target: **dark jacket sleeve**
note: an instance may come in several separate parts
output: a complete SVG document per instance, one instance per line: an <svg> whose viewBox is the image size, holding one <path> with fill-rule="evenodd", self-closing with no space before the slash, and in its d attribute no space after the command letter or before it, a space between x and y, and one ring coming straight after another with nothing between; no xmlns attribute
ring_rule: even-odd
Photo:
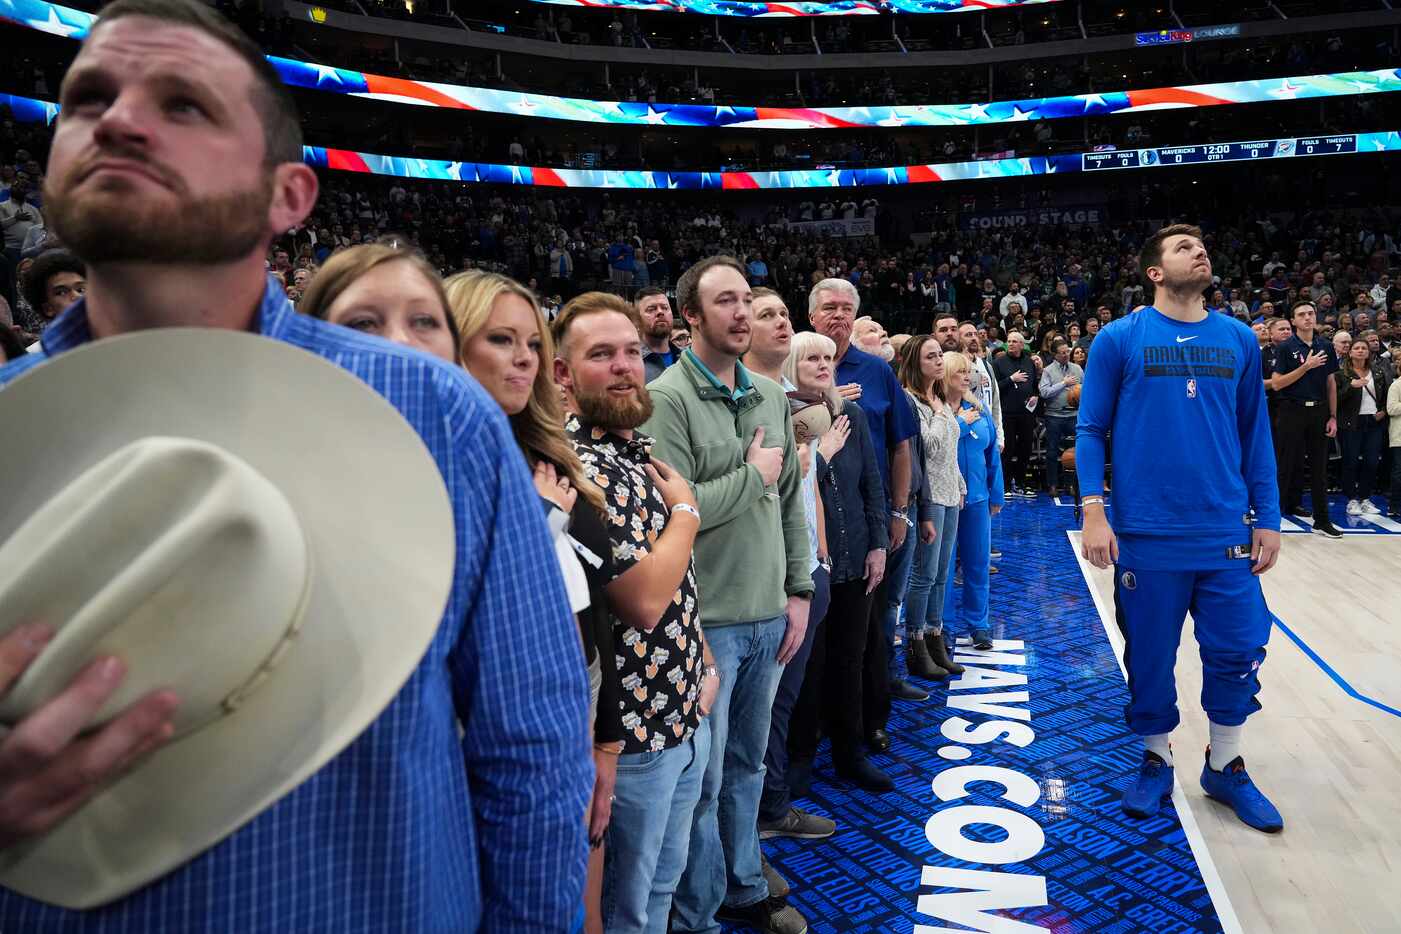
<svg viewBox="0 0 1401 934"><path fill-rule="evenodd" d="M581 626L588 625L601 668L601 684L595 722L594 743L612 743L626 738L620 717L622 689L616 666L617 645L613 616L609 608L606 586L616 575L609 536L603 519L586 499L580 495L572 511L569 534L600 560L601 564L596 567L587 560L580 561L589 584L590 606L579 614Z"/></svg>
<svg viewBox="0 0 1401 934"><path fill-rule="evenodd" d="M617 645L615 631L610 614L595 614L599 624L596 631L597 645L602 676L595 725L594 743L611 743L625 739L625 732L621 721L622 689L616 666Z"/></svg>
<svg viewBox="0 0 1401 934"><path fill-rule="evenodd" d="M853 438L858 438L862 462L860 486L869 539L868 550L888 549L889 532L887 524L886 503L884 489L876 459L876 453L864 412L854 405L848 405L852 412L852 424Z"/></svg>
<svg viewBox="0 0 1401 934"><path fill-rule="evenodd" d="M1353 431L1357 427L1358 415L1364 390L1350 385L1354 375L1346 368L1340 368L1333 375L1336 385L1337 402L1336 413L1339 430Z"/></svg>
<svg viewBox="0 0 1401 934"><path fill-rule="evenodd" d="M911 437L912 488L910 501L917 506L912 517L917 522L934 520L934 506L930 491L927 467L927 454L922 433L918 430ZM911 401L911 407L915 414L917 424L919 418L915 403Z"/></svg>

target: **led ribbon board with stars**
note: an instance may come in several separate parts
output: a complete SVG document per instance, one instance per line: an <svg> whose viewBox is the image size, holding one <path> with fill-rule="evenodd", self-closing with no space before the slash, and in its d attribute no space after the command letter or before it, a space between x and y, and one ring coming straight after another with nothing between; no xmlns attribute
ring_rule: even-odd
<svg viewBox="0 0 1401 934"><path fill-rule="evenodd" d="M1004 123L1113 115L1165 109L1192 108L1395 92L1401 90L1401 68L1035 98L986 103L972 103L800 108L601 101L429 82L374 74L268 55L286 85L384 102L595 124L671 127L721 127L768 130L803 130L995 125ZM96 20L92 14L40 0L0 0L0 19L59 36L82 39Z"/></svg>
<svg viewBox="0 0 1401 934"><path fill-rule="evenodd" d="M1313 156L1401 151L1401 131L1376 132L1144 149L1096 151L1062 155L876 168L753 172L669 172L642 170L603 170L538 167L401 157L316 146L304 146L304 161L315 167L403 178L544 187L673 190L766 190L892 186L1137 168L1157 168L1200 163L1246 161ZM0 106L9 109L17 121L52 123L59 111L56 103L0 94Z"/></svg>
<svg viewBox="0 0 1401 934"><path fill-rule="evenodd" d="M535 2L566 6L627 11L667 12L744 17L793 17L847 15L876 15L884 12L920 14L971 12L1018 8L1057 2L1061 0L788 0L784 2L754 2L750 0L533 0Z"/></svg>

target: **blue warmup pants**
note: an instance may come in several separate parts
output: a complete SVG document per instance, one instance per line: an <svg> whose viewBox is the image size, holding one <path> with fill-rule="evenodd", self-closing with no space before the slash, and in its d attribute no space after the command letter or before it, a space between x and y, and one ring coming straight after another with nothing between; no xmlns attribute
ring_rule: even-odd
<svg viewBox="0 0 1401 934"><path fill-rule="evenodd" d="M946 590L943 619L951 641L959 632L960 624L968 630L989 629L989 583L991 518L988 500L977 503L968 503L961 510L958 521L957 537L949 563L950 569L961 562L963 584L960 589L951 580Z"/></svg>
<svg viewBox="0 0 1401 934"><path fill-rule="evenodd" d="M1255 699L1260 687L1258 671L1265 658L1272 620L1258 578L1251 573L1251 561L1242 559L1231 569L1202 571L1134 570L1119 564L1115 570L1116 620L1125 640L1125 658L1130 696L1125 718L1132 732L1143 736L1170 732L1179 722L1174 671L1183 623L1190 610L1203 667L1202 705L1211 722L1225 726L1240 726L1261 704Z"/></svg>

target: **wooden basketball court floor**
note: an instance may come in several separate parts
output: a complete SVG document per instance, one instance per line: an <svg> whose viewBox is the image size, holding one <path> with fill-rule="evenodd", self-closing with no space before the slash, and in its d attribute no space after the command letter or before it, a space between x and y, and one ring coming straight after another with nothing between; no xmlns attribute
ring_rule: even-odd
<svg viewBox="0 0 1401 934"><path fill-rule="evenodd" d="M1287 825L1279 835L1264 835L1243 826L1227 808L1203 796L1198 780L1209 726L1200 706L1201 668L1190 620L1185 628L1176 668L1182 722L1172 736L1178 783L1174 799L1179 813L1190 808L1207 851L1195 853L1204 876L1220 878L1213 897L1223 929L1248 932L1370 934L1401 931L1401 534L1350 534L1339 542L1300 530L1284 536L1279 564L1263 578L1266 598L1276 619L1262 673L1261 709L1247 721L1244 752L1250 774L1281 810ZM1098 570L1079 559L1115 654L1122 658L1122 642L1114 621L1112 569ZM1078 559L1080 533L1071 531L1070 542Z"/></svg>
<svg viewBox="0 0 1401 934"><path fill-rule="evenodd" d="M812 934L1029 934L1045 930L1063 934L1401 934L1401 522L1334 517L1348 537L1331 542L1290 521L1279 565L1263 579L1275 620L1261 677L1263 708L1249 719L1243 748L1251 773L1282 810L1287 825L1278 836L1254 832L1198 786L1208 726L1199 704L1200 664L1188 621L1176 669L1183 722L1173 734L1179 786L1172 804L1150 820L1127 818L1118 801L1141 761L1142 741L1128 732L1122 713L1128 696L1121 665L1122 644L1113 616L1111 571L1096 571L1081 559L1072 503L1044 498L1011 501L994 522L993 539L1002 553L990 592L993 650L976 653L960 631L955 657L969 668L960 678L928 683L929 700L897 702L890 721L891 749L872 758L894 780L894 792L872 795L835 778L825 744L816 761L811 789L798 806L837 821L837 833L824 840L765 839L767 859L793 885L789 900L808 918Z"/></svg>

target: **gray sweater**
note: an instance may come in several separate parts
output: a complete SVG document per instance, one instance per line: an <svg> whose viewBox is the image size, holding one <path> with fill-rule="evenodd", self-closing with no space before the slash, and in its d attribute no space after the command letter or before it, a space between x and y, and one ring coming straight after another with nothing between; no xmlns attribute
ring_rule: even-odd
<svg viewBox="0 0 1401 934"><path fill-rule="evenodd" d="M1049 417L1067 417L1076 415L1079 406L1070 407L1066 391L1070 388L1066 381L1068 376L1074 376L1083 386L1084 374L1082 367L1072 363L1063 364L1053 361L1044 367L1039 386L1040 395L1046 402L1045 415Z"/></svg>
<svg viewBox="0 0 1401 934"><path fill-rule="evenodd" d="M931 501L938 505L958 507L967 489L965 481L958 467L958 443L960 432L957 419L946 405L939 415L926 403L909 394L912 406L919 420L925 458L925 469Z"/></svg>

